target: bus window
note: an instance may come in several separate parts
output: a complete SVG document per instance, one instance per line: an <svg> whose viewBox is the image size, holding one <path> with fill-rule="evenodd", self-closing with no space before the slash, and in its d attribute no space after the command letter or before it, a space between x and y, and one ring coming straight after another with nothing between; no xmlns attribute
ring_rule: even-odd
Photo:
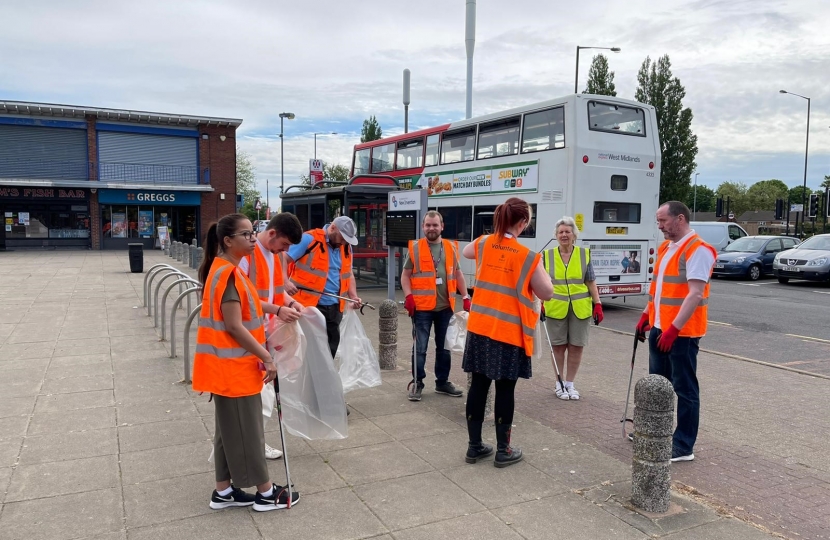
<svg viewBox="0 0 830 540"><path fill-rule="evenodd" d="M640 223L641 203L607 202L600 202L598 201L594 203L593 221L596 223Z"/></svg>
<svg viewBox="0 0 830 540"><path fill-rule="evenodd" d="M589 126L590 130L645 137L645 126L644 111L638 108L592 101L588 101L588 108Z"/></svg>
<svg viewBox="0 0 830 540"><path fill-rule="evenodd" d="M353 175L368 174L370 170L369 164L370 162L370 148L367 148L356 151L355 155L354 164L354 170Z"/></svg>
<svg viewBox="0 0 830 540"><path fill-rule="evenodd" d="M477 159L482 159L501 156L518 154L519 131L521 118L517 115L516 117L486 124L481 125L479 131L478 152Z"/></svg>
<svg viewBox="0 0 830 540"><path fill-rule="evenodd" d="M444 229L442 233L442 237L449 240L470 241L472 230L472 207L467 206L465 207L443 207L439 208L433 207L429 209L438 211L442 217L444 225Z"/></svg>
<svg viewBox="0 0 830 540"><path fill-rule="evenodd" d="M451 132L445 133L441 144L441 164L446 164L473 160L475 156L474 149L475 149L476 127L475 126Z"/></svg>
<svg viewBox="0 0 830 540"><path fill-rule="evenodd" d="M438 165L439 143L439 134L429 135L426 140L426 151L424 167L426 167Z"/></svg>
<svg viewBox="0 0 830 540"><path fill-rule="evenodd" d="M522 153L527 153L552 149L565 148L564 110L563 106L524 115L524 127L522 141Z"/></svg>
<svg viewBox="0 0 830 540"><path fill-rule="evenodd" d="M372 148L372 165L371 172L376 173L393 171L395 152L395 143L385 145Z"/></svg>
<svg viewBox="0 0 830 540"><path fill-rule="evenodd" d="M493 216L496 206L475 206L475 217L473 225L474 238L486 234L493 234ZM536 216L537 204L531 204L531 222L519 237L522 238L536 238Z"/></svg>
<svg viewBox="0 0 830 540"><path fill-rule="evenodd" d="M395 169L398 170L415 168L419 168L423 167L423 138L414 140L404 141L397 143L397 155Z"/></svg>
<svg viewBox="0 0 830 540"><path fill-rule="evenodd" d="M628 177L624 175L611 175L610 186L613 191L626 191L628 183Z"/></svg>

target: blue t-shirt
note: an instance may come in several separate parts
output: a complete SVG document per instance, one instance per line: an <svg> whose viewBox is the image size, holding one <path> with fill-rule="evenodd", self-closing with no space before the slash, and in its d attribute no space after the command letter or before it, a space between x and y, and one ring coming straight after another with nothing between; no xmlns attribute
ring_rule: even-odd
<svg viewBox="0 0 830 540"><path fill-rule="evenodd" d="M337 295L340 295L340 288L341 256L339 248L333 247L327 240L326 247L326 253L329 258L329 267L324 292ZM309 247L314 240L310 234L304 232L301 242L288 248L288 255L292 260L296 261L304 256ZM325 306L338 304L339 300L335 298L323 295L320 299L318 303ZM320 256L319 247L315 247L315 256ZM326 224L322 229L326 232L329 224Z"/></svg>

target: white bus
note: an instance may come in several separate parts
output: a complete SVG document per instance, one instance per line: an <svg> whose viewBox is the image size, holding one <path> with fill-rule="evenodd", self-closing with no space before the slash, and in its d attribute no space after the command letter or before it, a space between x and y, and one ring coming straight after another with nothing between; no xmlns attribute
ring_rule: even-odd
<svg viewBox="0 0 830 540"><path fill-rule="evenodd" d="M440 210L445 222L444 239L458 240L460 248L480 235L491 232L494 208L510 196L518 196L531 203L534 220L519 240L535 252L558 245L552 237L555 222L564 215L573 216L580 230L577 243L590 249L600 295L610 297L647 294L659 242L655 216L659 200L660 148L654 107L630 100L598 95L577 94L453 123L442 130L437 164L426 166L417 184L428 191L429 208ZM461 264L469 286L474 287L474 262L461 257Z"/></svg>

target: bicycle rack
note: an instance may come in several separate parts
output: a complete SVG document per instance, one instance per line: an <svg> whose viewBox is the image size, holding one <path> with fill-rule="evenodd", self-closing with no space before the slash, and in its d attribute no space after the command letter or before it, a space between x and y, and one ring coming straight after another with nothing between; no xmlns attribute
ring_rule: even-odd
<svg viewBox="0 0 830 540"><path fill-rule="evenodd" d="M159 309L158 310L159 291L164 281L171 277L180 276L176 279L186 278L187 279L192 279L189 275L177 270L178 271L171 272L161 278L156 285L151 306L156 306L153 311L154 323L154 328L158 327Z"/></svg>
<svg viewBox="0 0 830 540"><path fill-rule="evenodd" d="M176 315L178 308L185 296L190 300L190 294L194 292L199 292L201 298L201 288L190 288L178 296L175 301L171 310L170 329L170 335L171 351L170 358L176 358L176 334L175 329L176 319ZM192 312L191 308L188 305L188 314Z"/></svg>
<svg viewBox="0 0 830 540"><path fill-rule="evenodd" d="M200 303L189 315L186 321L184 332L184 378L183 382L187 384L192 382L191 378L189 353L190 337L190 330L193 320L201 311L202 303Z"/></svg>
<svg viewBox="0 0 830 540"><path fill-rule="evenodd" d="M154 279L157 274L166 269L176 270L176 268L166 263L160 263L152 266L147 272L144 278L143 303L144 307L148 308L148 316L150 315L149 310L149 292L151 285L152 279Z"/></svg>
<svg viewBox="0 0 830 540"><path fill-rule="evenodd" d="M184 294L189 289L198 288L196 289L201 290L201 283L189 277L180 279L175 281L167 287L162 295L161 304L161 309L156 311L156 316L160 310L161 312L161 341L165 341L166 337L165 331L166 327L165 325L166 313L166 301L171 290L178 285L180 286L180 295ZM181 292L181 285L185 285L185 291Z"/></svg>

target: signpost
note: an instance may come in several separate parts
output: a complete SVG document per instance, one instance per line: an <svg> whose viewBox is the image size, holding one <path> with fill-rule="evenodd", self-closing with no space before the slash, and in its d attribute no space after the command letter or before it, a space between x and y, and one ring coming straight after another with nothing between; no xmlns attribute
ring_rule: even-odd
<svg viewBox="0 0 830 540"><path fill-rule="evenodd" d="M323 164L322 160L316 159L309 159L309 172L310 184L313 186L323 182L324 175L323 172Z"/></svg>
<svg viewBox="0 0 830 540"><path fill-rule="evenodd" d="M422 235L421 225L424 214L428 211L427 194L427 189L392 191L388 193L388 207L384 229L388 254L387 274L388 284L388 298L394 301L396 278L398 274L395 255L398 248L407 248L409 240L419 239Z"/></svg>

